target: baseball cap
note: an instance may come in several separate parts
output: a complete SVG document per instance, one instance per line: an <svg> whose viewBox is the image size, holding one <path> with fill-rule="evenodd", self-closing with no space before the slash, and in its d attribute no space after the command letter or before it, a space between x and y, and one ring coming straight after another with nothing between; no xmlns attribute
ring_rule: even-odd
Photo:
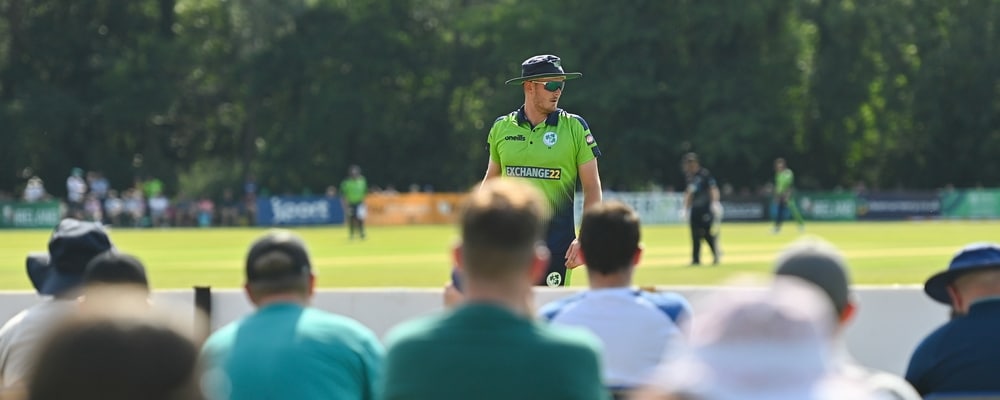
<svg viewBox="0 0 1000 400"><path fill-rule="evenodd" d="M44 295L57 295L74 288L82 283L84 271L88 263L96 256L112 249L112 244L102 224L68 218L62 220L53 232L48 244L48 253L33 253L28 255L26 262L27 272L32 283L38 293Z"/></svg>
<svg viewBox="0 0 1000 400"><path fill-rule="evenodd" d="M305 243L302 239L290 231L284 230L272 230L255 241L251 246L246 259L246 278L248 283L274 281L303 276L311 272L311 265ZM275 252L283 254L290 259L290 263L259 265L260 258Z"/></svg>
<svg viewBox="0 0 1000 400"><path fill-rule="evenodd" d="M778 256L774 273L779 276L786 276L795 277L806 281L816 286L824 292L831 302L838 315L842 314L849 303L850 289L849 290L850 280L846 262L840 253L833 245L819 239L808 239L795 242Z"/></svg>
<svg viewBox="0 0 1000 400"><path fill-rule="evenodd" d="M751 400L756 399L787 400L814 399L814 394L826 379L832 376L832 350L829 344L833 323L831 306L818 289L797 279L778 277L769 288L729 288L721 290L700 301L697 307L699 314L693 321L689 344L677 355L667 358L656 374L652 385L669 393L683 394L698 398Z"/></svg>
<svg viewBox="0 0 1000 400"><path fill-rule="evenodd" d="M148 289L149 286L145 268L141 261L134 256L122 253L112 251L108 251L97 256L88 263L83 274L83 282L85 285L98 284L132 284L139 285Z"/></svg>
<svg viewBox="0 0 1000 400"><path fill-rule="evenodd" d="M932 276L925 282L924 292L936 301L946 304L950 304L950 298L946 288L953 283L959 276L965 273L978 270L994 268L1000 268L1000 244L982 242L969 244L963 248L952 258L947 269Z"/></svg>

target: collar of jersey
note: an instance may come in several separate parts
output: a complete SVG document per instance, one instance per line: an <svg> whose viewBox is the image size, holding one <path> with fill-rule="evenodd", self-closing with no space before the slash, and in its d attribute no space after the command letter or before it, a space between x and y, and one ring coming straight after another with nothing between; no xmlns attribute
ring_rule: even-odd
<svg viewBox="0 0 1000 400"><path fill-rule="evenodd" d="M583 293L587 296L611 296L630 297L634 297L638 295L639 291L632 287L609 287L611 288L589 289Z"/></svg>
<svg viewBox="0 0 1000 400"><path fill-rule="evenodd" d="M558 107L557 109L548 115L545 122L549 126L557 126L560 114L564 111ZM528 120L524 110L523 104L517 111L517 121L519 125L525 123L530 123Z"/></svg>

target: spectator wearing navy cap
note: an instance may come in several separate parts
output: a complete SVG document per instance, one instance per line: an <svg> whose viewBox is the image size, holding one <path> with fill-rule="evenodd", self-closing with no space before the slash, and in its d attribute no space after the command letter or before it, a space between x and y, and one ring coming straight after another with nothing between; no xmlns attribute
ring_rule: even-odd
<svg viewBox="0 0 1000 400"><path fill-rule="evenodd" d="M373 332L355 320L307 306L314 293L315 279L305 244L299 237L288 231L277 230L266 234L253 243L246 258L246 294L257 309L253 314L220 329L210 336L201 350L207 372L202 381L210 399L374 399L374 383L379 376L384 349Z"/></svg>
<svg viewBox="0 0 1000 400"><path fill-rule="evenodd" d="M26 262L28 276L39 294L52 297L18 314L7 322L0 330L0 390L9 389L20 383L31 366L32 355L40 338L47 334L48 329L75 310L75 300L78 296L86 265L96 256L113 248L112 244L102 225L73 219L63 219L55 229L48 243L48 253L34 253L28 255Z"/></svg>
<svg viewBox="0 0 1000 400"><path fill-rule="evenodd" d="M919 344L912 355L905 377L922 395L945 393L989 392L1000 395L1000 381L997 374L1000 369L1000 293L1000 245L989 243L976 243L963 248L951 261L947 270L940 272L929 278L925 284L925 292L934 300L952 307L957 317L935 330Z"/></svg>

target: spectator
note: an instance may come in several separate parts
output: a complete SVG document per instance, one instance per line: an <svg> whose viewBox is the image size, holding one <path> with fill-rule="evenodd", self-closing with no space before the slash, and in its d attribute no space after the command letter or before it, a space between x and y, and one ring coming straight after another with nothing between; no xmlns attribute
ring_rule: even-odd
<svg viewBox="0 0 1000 400"><path fill-rule="evenodd" d="M150 289L144 264L134 256L113 251L108 251L93 258L87 265L84 271L83 282L84 286L105 285L128 285L135 286L148 293Z"/></svg>
<svg viewBox="0 0 1000 400"><path fill-rule="evenodd" d="M37 341L56 323L74 311L78 288L82 282L85 267L92 258L112 248L110 240L101 225L72 219L63 219L55 229L48 243L48 254L30 254L27 259L27 270L30 280L40 295L53 297L23 311L8 321L0 329L0 389L9 388L20 383L31 366L32 355L36 348Z"/></svg>
<svg viewBox="0 0 1000 400"><path fill-rule="evenodd" d="M79 168L73 168L70 175L67 179L66 184L67 190L68 216L72 218L79 219L83 219L83 205L84 197L87 192L87 185L83 178L83 170Z"/></svg>
<svg viewBox="0 0 1000 400"><path fill-rule="evenodd" d="M47 196L42 180L36 176L32 176L28 181L23 194L23 198L25 202L36 202L44 200Z"/></svg>
<svg viewBox="0 0 1000 400"><path fill-rule="evenodd" d="M656 368L669 347L677 347L683 342L691 312L690 306L684 298L674 293L648 293L632 287L633 274L641 256L639 216L628 206L616 200L598 204L585 211L582 219L580 240L583 257L587 267L590 289L565 299L543 306L540 311L542 318L556 325L580 326L594 333L602 342L604 350L602 354L604 384L623 397L626 392L640 386Z"/></svg>
<svg viewBox="0 0 1000 400"><path fill-rule="evenodd" d="M450 312L404 323L389 333L385 375L379 390L384 399L604 399L609 395L601 383L599 361L599 341L586 331L537 323L532 318L531 296L533 285L548 266L548 250L540 245L549 215L547 203L538 191L524 183L503 179L490 180L467 198L460 218L462 242L453 253L466 297L466 302Z"/></svg>
<svg viewBox="0 0 1000 400"><path fill-rule="evenodd" d="M113 251L108 251L97 256L88 263L84 271L83 280L83 289L79 301L81 310L103 312L122 309L128 310L136 309L136 305L149 306L150 288L145 268L140 260L130 255Z"/></svg>
<svg viewBox="0 0 1000 400"><path fill-rule="evenodd" d="M27 383L28 400L61 400L65 399L84 400L196 400L202 398L197 379L198 346L188 334L169 320L149 313L148 309L140 308L126 314L117 309L115 313L90 314L70 319L56 328L40 345L35 367Z"/></svg>
<svg viewBox="0 0 1000 400"><path fill-rule="evenodd" d="M154 227L160 227L169 225L168 212L170 204L169 199L161 192L154 195L148 201L148 205L150 213L150 225Z"/></svg>
<svg viewBox="0 0 1000 400"><path fill-rule="evenodd" d="M102 222L103 216L102 206L100 201L93 193L89 193L85 195L84 206L84 219L88 221L98 222Z"/></svg>
<svg viewBox="0 0 1000 400"><path fill-rule="evenodd" d="M207 370L204 379L209 397L214 399L374 399L374 383L378 377L383 350L377 338L370 330L354 320L307 307L315 289L315 281L306 247L300 238L287 231L272 231L254 242L246 258L246 294L257 308L256 312L215 332L205 344L202 352Z"/></svg>
<svg viewBox="0 0 1000 400"><path fill-rule="evenodd" d="M834 325L828 300L817 289L798 280L780 278L767 290L743 289L730 289L712 296L696 307L700 313L693 321L689 346L677 356L667 359L648 386L638 395L636 399L711 400L801 399L805 400L882 399L862 384L837 377L830 359L830 340Z"/></svg>
<svg viewBox="0 0 1000 400"><path fill-rule="evenodd" d="M923 395L954 392L987 392L1000 393L1000 382L997 378L997 372L1000 367L1000 309L1000 245L989 243L969 244L953 257L947 269L932 276L926 281L924 290L933 300L951 306L957 316L926 337L917 347L911 357L905 378Z"/></svg>
<svg viewBox="0 0 1000 400"><path fill-rule="evenodd" d="M135 227L140 227L144 226L145 210L145 202L143 196L142 191L134 188L129 190L125 193L124 200L125 214L128 219L129 224Z"/></svg>
<svg viewBox="0 0 1000 400"><path fill-rule="evenodd" d="M212 224L215 206L211 199L203 197L198 200L196 207L197 213L197 222L199 227L210 227Z"/></svg>
<svg viewBox="0 0 1000 400"><path fill-rule="evenodd" d="M832 306L836 323L832 332L834 357L836 372L848 379L863 381L874 388L888 399L897 400L920 400L921 396L902 378L885 372L869 369L857 363L849 353L842 336L858 310L850 290L850 281L847 264L836 248L822 241L809 240L797 242L780 255L776 264L775 275L781 277L794 277L814 285L826 295Z"/></svg>
<svg viewBox="0 0 1000 400"><path fill-rule="evenodd" d="M107 216L107 211L104 207L107 196L110 189L110 182L106 179L100 171L92 171L87 174L87 182L90 189L90 193L97 199L101 214L102 219L96 220L100 222L109 222L103 218Z"/></svg>
<svg viewBox="0 0 1000 400"><path fill-rule="evenodd" d="M240 211L239 213L240 206L239 202L235 197L232 190L228 188L224 190L220 203L220 224L223 226L234 226L239 225Z"/></svg>
<svg viewBox="0 0 1000 400"><path fill-rule="evenodd" d="M118 197L118 192L114 190L109 190L106 198L104 201L104 209L106 213L106 222L110 223L113 226L120 226L122 223L122 217L125 207L124 203L121 198Z"/></svg>

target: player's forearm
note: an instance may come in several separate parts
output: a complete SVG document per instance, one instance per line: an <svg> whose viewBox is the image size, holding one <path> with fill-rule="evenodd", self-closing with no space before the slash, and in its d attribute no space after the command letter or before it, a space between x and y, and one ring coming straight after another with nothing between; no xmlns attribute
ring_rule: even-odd
<svg viewBox="0 0 1000 400"><path fill-rule="evenodd" d="M603 198L602 190L599 183L594 187L584 188L584 209L587 209L593 206L602 202Z"/></svg>
<svg viewBox="0 0 1000 400"><path fill-rule="evenodd" d="M720 202L721 197L720 192L718 188L712 188L710 192L711 194L711 201L714 203Z"/></svg>

